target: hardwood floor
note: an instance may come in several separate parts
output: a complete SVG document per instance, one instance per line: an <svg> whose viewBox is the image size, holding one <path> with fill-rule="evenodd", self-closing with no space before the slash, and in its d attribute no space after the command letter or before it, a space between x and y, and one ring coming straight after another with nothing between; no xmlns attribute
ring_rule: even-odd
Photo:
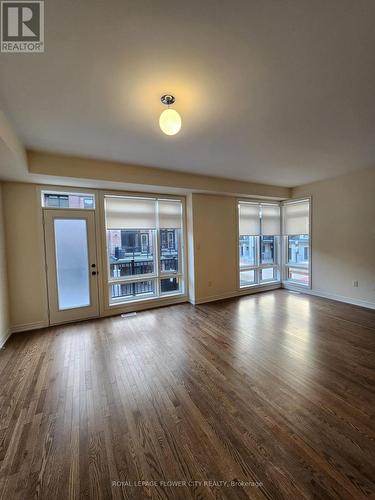
<svg viewBox="0 0 375 500"><path fill-rule="evenodd" d="M0 355L1 388L0 441L0 493L2 499L129 498L189 498L268 499L328 498L351 499L375 497L375 374L375 312L308 296L279 290L195 307L185 304L143 312L126 319L117 317L13 335Z"/></svg>

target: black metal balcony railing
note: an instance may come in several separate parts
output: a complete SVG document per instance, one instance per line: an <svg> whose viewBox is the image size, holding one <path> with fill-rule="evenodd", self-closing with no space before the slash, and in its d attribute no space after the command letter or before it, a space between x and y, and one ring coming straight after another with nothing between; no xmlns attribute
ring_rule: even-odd
<svg viewBox="0 0 375 500"><path fill-rule="evenodd" d="M154 265L153 261L136 261L132 259L131 261L122 263L111 263L111 276L114 278L124 277L137 275L148 274L152 274L154 271Z"/></svg>
<svg viewBox="0 0 375 500"><path fill-rule="evenodd" d="M151 280L150 280L121 284L116 284L112 285L112 298L118 298L135 297L148 294L153 294L155 291L155 282ZM161 280L161 293L166 293L171 292L178 291L180 286L178 278L168 278Z"/></svg>
<svg viewBox="0 0 375 500"><path fill-rule="evenodd" d="M143 260L141 261L132 259L126 262L112 262L110 265L112 278L117 278L154 273L154 264L153 260ZM178 272L178 257L166 258L161 257L160 264L160 268L162 272Z"/></svg>
<svg viewBox="0 0 375 500"><path fill-rule="evenodd" d="M146 294L154 293L154 283L151 279L147 281L143 281L131 283L122 284L118 285L112 285L112 298L125 297L138 296Z"/></svg>
<svg viewBox="0 0 375 500"><path fill-rule="evenodd" d="M114 257L117 259L133 258L134 259L141 256L146 258L151 257L152 259L153 253L153 249L149 246L145 247L137 246L132 247L126 246L128 247L115 247L114 252Z"/></svg>

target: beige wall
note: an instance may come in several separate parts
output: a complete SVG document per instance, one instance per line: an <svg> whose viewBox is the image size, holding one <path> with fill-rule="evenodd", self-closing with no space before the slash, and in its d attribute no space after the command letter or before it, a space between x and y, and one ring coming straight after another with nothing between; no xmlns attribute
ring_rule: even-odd
<svg viewBox="0 0 375 500"><path fill-rule="evenodd" d="M4 185L0 184L0 346L2 346L7 337L9 333L8 299L7 284L6 257L5 244L4 222L3 205L3 186Z"/></svg>
<svg viewBox="0 0 375 500"><path fill-rule="evenodd" d="M5 231L8 269L10 325L13 331L21 330L39 326L45 326L48 321L48 312L44 265L43 230L37 187L33 184L5 183L3 187L3 197L5 221Z"/></svg>
<svg viewBox="0 0 375 500"><path fill-rule="evenodd" d="M375 306L375 169L366 169L353 174L311 184L293 189L293 197L312 195L312 288L317 292L343 299L349 299L360 304L371 306ZM353 287L353 281L359 281L358 288Z"/></svg>
<svg viewBox="0 0 375 500"><path fill-rule="evenodd" d="M200 194L192 194L193 208L194 246L195 280L195 301L198 302L216 297L226 296L236 291L237 287L237 235L236 212L236 198L232 197Z"/></svg>
<svg viewBox="0 0 375 500"><path fill-rule="evenodd" d="M195 286L195 302L199 302L230 295L236 293L237 287L237 245L236 198L223 196L199 194L192 194L193 212L194 240Z"/></svg>
<svg viewBox="0 0 375 500"><path fill-rule="evenodd" d="M148 186L158 191L158 187L171 188L177 190L189 190L248 196L266 197L284 199L290 197L291 188L228 179L148 167L98 160L46 153L37 151L28 151L29 173L47 177L49 183L54 184L53 177L59 182L63 178L71 180L79 179L83 182L90 182L91 187L100 188L142 190L141 186ZM91 181L96 181L94 186ZM110 187L107 183L112 183Z"/></svg>
<svg viewBox="0 0 375 500"><path fill-rule="evenodd" d="M5 183L3 190L5 221L6 247L8 258L10 324L13 331L45 326L48 322L48 303L45 279L43 233L38 186L33 184ZM187 200L189 286L189 293L192 303L237 295L237 246L236 197L202 194L189 194Z"/></svg>

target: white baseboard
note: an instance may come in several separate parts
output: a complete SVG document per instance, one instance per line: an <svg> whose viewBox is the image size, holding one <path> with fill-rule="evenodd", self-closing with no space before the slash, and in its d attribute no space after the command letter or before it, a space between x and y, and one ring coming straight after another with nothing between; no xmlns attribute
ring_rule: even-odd
<svg viewBox="0 0 375 500"><path fill-rule="evenodd" d="M0 339L0 349L4 347L5 344L11 335L12 333L10 329L8 329L4 338Z"/></svg>
<svg viewBox="0 0 375 500"><path fill-rule="evenodd" d="M197 305L210 302L232 298L240 296L252 294L276 289L281 288L281 283L274 283L276 284L263 285L256 287L247 288L242 290L236 290L232 292L216 295L200 298L193 300L189 300L193 305Z"/></svg>
<svg viewBox="0 0 375 500"><path fill-rule="evenodd" d="M367 301L361 299L357 299L349 297L314 289L297 287L284 283L283 288L293 291L312 295L337 301L354 305L370 309L375 309L375 303Z"/></svg>
<svg viewBox="0 0 375 500"><path fill-rule="evenodd" d="M47 321L42 321L38 322L25 324L10 326L10 331L11 335L13 333L25 331L34 330L36 329L48 327L49 325Z"/></svg>

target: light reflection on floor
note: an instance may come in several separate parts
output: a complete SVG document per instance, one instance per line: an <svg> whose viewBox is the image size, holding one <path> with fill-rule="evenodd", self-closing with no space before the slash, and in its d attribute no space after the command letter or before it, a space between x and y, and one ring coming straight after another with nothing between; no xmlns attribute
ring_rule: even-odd
<svg viewBox="0 0 375 500"><path fill-rule="evenodd" d="M314 361L311 356L314 351L314 340L311 336L312 326L311 304L307 297L283 291L284 302L276 301L275 293L264 293L256 294L239 299L237 309L238 314L232 323L235 327L232 332L233 342L232 346L233 353L239 364L248 363L248 356L264 357L266 352L272 353L273 359L271 370L275 375L283 373L284 378L289 373L289 377L302 376L305 371L309 371ZM275 342L275 333L277 333L279 341Z"/></svg>

